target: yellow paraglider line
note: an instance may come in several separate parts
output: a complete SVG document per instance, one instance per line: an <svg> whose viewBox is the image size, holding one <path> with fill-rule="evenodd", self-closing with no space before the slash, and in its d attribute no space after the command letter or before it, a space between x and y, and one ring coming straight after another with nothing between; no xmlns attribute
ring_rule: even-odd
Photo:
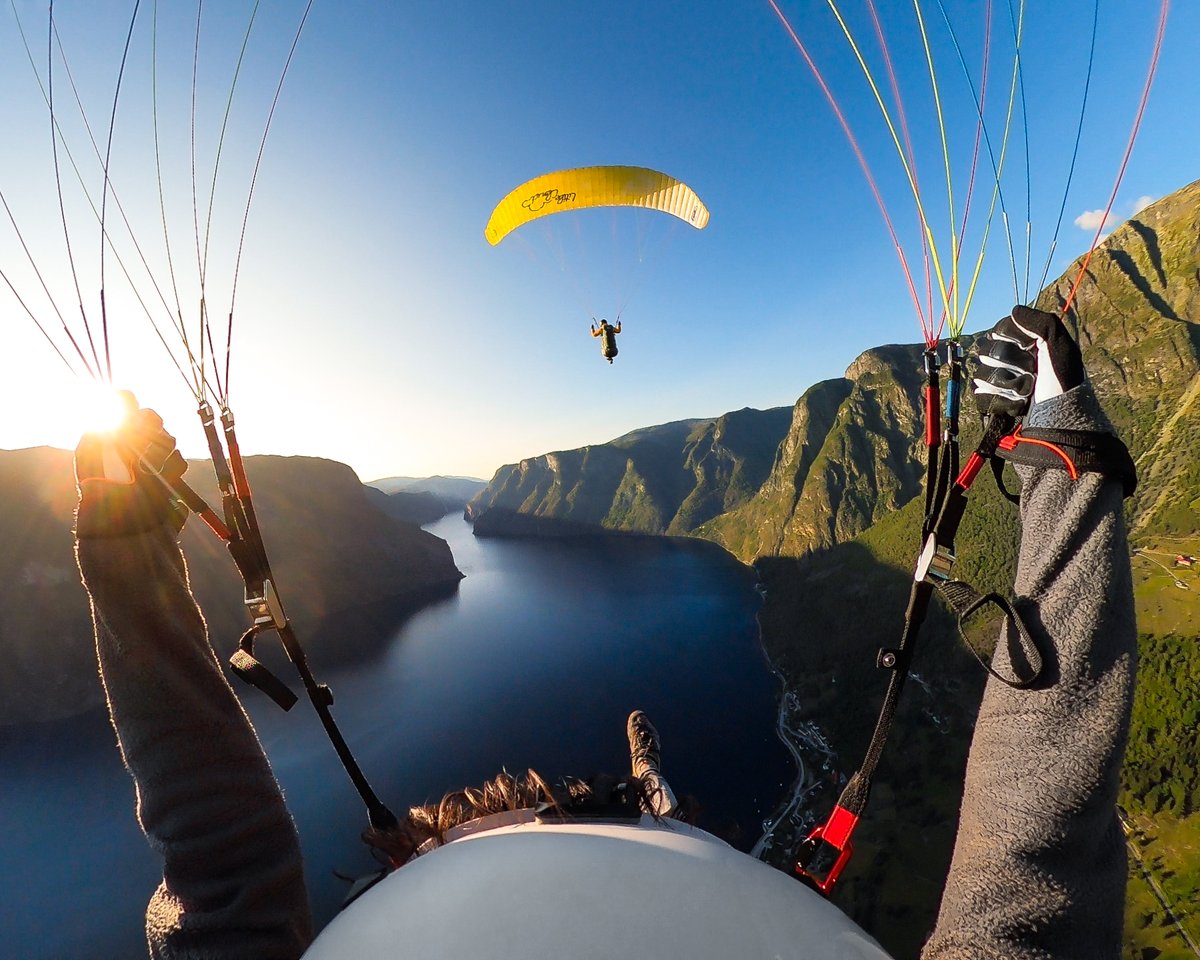
<svg viewBox="0 0 1200 960"><path fill-rule="evenodd" d="M937 339L925 318L903 247L900 243L888 210L868 162L841 108L807 48L792 25L775 0L767 0L812 73L831 108L848 141L872 192L892 242L908 287L927 345L931 347L936 346Z"/></svg>
<svg viewBox="0 0 1200 960"><path fill-rule="evenodd" d="M950 294L954 299L954 303L945 303L951 329L955 326L959 295L957 279L958 273L958 230L954 199L952 171L948 143L947 133L941 101L940 91L927 31L919 0L913 0L913 7L919 28L926 61L934 104L942 150L950 225L951 261L951 275Z"/></svg>
<svg viewBox="0 0 1200 960"><path fill-rule="evenodd" d="M1007 232L1007 219L1001 181L1007 155L1015 104L1018 81L1019 52L1022 46L1025 9L1025 0L1021 0L1014 36L1015 55L999 161L997 162L986 126L983 122L984 113L981 95L977 96L956 35L939 0L948 29L978 110L984 137L995 178L981 245L975 264L961 314L951 326L951 338L956 339L962 334L973 300L981 273L996 205L999 200ZM1017 297L1015 257L1012 250L1011 235L1008 244L1014 282L1014 296Z"/></svg>
<svg viewBox="0 0 1200 960"><path fill-rule="evenodd" d="M869 66L834 0L827 0L828 5L836 18L857 60L877 103L905 172L918 212L922 228L926 234L930 249L944 310L949 308L949 299L945 278L933 233L929 223L916 179L905 155L889 111ZM927 323L932 330L932 316Z"/></svg>

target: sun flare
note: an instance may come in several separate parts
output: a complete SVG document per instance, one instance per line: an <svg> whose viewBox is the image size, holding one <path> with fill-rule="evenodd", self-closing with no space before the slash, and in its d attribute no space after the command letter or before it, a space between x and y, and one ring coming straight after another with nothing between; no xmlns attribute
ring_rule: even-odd
<svg viewBox="0 0 1200 960"><path fill-rule="evenodd" d="M60 447L73 447L85 433L107 433L117 430L128 415L131 395L106 383L85 379L78 379L61 383L56 390L44 392L34 406L27 408L28 426L41 442Z"/></svg>
<svg viewBox="0 0 1200 960"><path fill-rule="evenodd" d="M109 384L96 381L85 381L81 386L79 413L79 422L82 433L112 433L119 429L137 408L137 401L130 392L118 389Z"/></svg>

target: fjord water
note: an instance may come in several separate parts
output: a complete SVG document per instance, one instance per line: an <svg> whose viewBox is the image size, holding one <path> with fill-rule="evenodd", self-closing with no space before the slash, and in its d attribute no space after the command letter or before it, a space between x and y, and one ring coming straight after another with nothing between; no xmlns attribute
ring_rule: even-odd
<svg viewBox="0 0 1200 960"><path fill-rule="evenodd" d="M754 575L710 544L651 538L603 538L555 541L476 539L462 518L450 515L427 529L448 540L465 578L456 595L414 615L376 657L320 676L335 693L334 713L375 790L396 812L506 770L516 773L532 767L549 777L625 772L628 762L624 725L629 710L640 706L651 715L663 738L663 770L678 794L693 794L703 806L702 825L747 850L795 773L775 732L775 683L757 640ZM94 713L63 722L0 730L0 864L0 941L7 956L56 958L144 956L142 916L160 869L134 822L132 785L120 764L106 716ZM319 926L335 912L347 886L332 873L362 874L374 866L357 836L366 824L361 805L306 701L285 715L255 692L240 687L302 834L308 882Z"/></svg>

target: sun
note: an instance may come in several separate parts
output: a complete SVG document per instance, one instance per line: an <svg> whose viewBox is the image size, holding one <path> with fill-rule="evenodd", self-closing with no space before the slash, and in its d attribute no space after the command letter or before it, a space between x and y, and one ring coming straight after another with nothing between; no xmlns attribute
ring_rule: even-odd
<svg viewBox="0 0 1200 960"><path fill-rule="evenodd" d="M22 437L14 438L36 445L44 444L68 449L73 448L85 433L109 433L118 429L137 403L132 394L115 388L107 383L86 378L68 377L38 391L36 402L29 404L30 394L25 394L26 402L21 404L20 424Z"/></svg>
<svg viewBox="0 0 1200 960"><path fill-rule="evenodd" d="M118 389L107 383L97 381L87 380L81 382L79 404L77 411L80 433L111 433L117 431L137 408L137 402L132 393Z"/></svg>

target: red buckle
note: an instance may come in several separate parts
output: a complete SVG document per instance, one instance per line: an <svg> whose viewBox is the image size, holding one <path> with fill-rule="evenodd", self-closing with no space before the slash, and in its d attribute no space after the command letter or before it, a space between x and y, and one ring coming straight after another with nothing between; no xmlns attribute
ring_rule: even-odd
<svg viewBox="0 0 1200 960"><path fill-rule="evenodd" d="M828 897L853 853L850 837L860 817L840 805L835 807L828 821L811 832L802 845L800 858L794 870L803 880ZM822 844L831 847L839 853L823 877L809 869L809 864L813 862Z"/></svg>

